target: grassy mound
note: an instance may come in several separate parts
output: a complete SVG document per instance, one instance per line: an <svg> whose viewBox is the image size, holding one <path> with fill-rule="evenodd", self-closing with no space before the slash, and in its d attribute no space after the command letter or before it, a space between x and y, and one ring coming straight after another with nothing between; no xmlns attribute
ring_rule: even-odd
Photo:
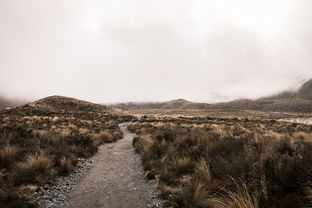
<svg viewBox="0 0 312 208"><path fill-rule="evenodd" d="M53 96L22 106L11 109L0 111L0 207L32 207L36 205L30 201L34 192L40 192L45 185L53 182L56 177L71 173L75 167L79 164L82 159L87 158L93 155L101 144L109 142L113 142L122 137L122 134L117 124L128 119L132 118L106 106L86 102L75 99L57 96Z"/></svg>

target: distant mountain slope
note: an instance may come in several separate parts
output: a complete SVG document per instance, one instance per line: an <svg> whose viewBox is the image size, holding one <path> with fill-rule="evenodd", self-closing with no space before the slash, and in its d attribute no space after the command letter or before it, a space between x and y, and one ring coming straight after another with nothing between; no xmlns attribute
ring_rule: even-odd
<svg viewBox="0 0 312 208"><path fill-rule="evenodd" d="M204 109L208 107L209 105L210 104L202 103L196 103L188 101L184 99L178 99L166 102L144 103L136 103L132 102L128 103L123 103L112 105L110 106L124 110L139 109L182 109L180 110L187 109Z"/></svg>
<svg viewBox="0 0 312 208"><path fill-rule="evenodd" d="M312 112L312 100L301 99L297 98L286 98L282 99L270 99L248 100L237 100L229 102L221 103L214 104L210 105L208 109L212 109L239 110L252 110L267 111L288 112L295 112L308 113Z"/></svg>
<svg viewBox="0 0 312 208"><path fill-rule="evenodd" d="M242 99L232 101L228 102L224 102L211 104L203 103L196 103L192 102L182 99L174 100L166 102L154 103L125 103L114 105L113 106L124 110L139 109L165 109L186 110L190 109L205 110L221 109L228 110L250 110L273 111L296 112L312 112L312 79L303 84L298 90L293 92L289 91L286 91L273 96L268 97L264 97L256 100Z"/></svg>
<svg viewBox="0 0 312 208"><path fill-rule="evenodd" d="M297 92L297 97L304 99L307 99L312 100L312 79L308 81L303 84L301 88L300 87L298 94Z"/></svg>
<svg viewBox="0 0 312 208"><path fill-rule="evenodd" d="M196 103L183 99L176 99L178 100L173 100L168 102L164 102L162 108L163 109L204 109L208 107L209 105L210 104L202 103Z"/></svg>
<svg viewBox="0 0 312 208"><path fill-rule="evenodd" d="M310 80L304 83L298 90L293 92L291 91L285 91L276 95L266 98L264 99L284 99L297 98L301 99L312 100L312 79L310 79Z"/></svg>
<svg viewBox="0 0 312 208"><path fill-rule="evenodd" d="M265 97L255 100L241 99L243 100L235 100L230 102L220 103L214 104L209 106L210 109L237 109L241 110L245 109L250 110L275 111L294 112L300 112L305 113L312 112L312 79L310 79L301 86L298 90L294 91L285 91L281 93L269 97Z"/></svg>

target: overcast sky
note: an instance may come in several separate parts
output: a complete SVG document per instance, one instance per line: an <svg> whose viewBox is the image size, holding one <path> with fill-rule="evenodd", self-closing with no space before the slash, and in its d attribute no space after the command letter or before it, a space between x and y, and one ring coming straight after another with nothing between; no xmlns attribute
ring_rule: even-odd
<svg viewBox="0 0 312 208"><path fill-rule="evenodd" d="M312 0L152 0L0 0L0 94L19 98L35 99L51 95L64 95L101 103L131 101L160 101L183 98L195 101L214 102L242 98L256 98L278 92L284 89L295 88L302 82L312 77Z"/></svg>

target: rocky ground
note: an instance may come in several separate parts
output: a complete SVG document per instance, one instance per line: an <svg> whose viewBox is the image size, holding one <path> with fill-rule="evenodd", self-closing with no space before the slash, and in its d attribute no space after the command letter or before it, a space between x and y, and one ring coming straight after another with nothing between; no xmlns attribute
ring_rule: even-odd
<svg viewBox="0 0 312 208"><path fill-rule="evenodd" d="M81 160L79 164L79 168L73 173L68 176L61 177L59 178L55 181L55 185L49 187L42 192L35 196L35 197L34 201L38 202L39 206L43 208L51 208L62 207L67 199L69 198L69 194L70 192L73 188L83 177L87 173L90 168L91 163L92 165L92 160Z"/></svg>

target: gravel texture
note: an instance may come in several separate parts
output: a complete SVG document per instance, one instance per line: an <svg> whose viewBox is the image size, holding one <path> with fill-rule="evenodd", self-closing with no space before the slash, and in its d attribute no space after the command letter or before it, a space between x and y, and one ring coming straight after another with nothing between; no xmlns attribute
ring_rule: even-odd
<svg viewBox="0 0 312 208"><path fill-rule="evenodd" d="M163 202L159 197L159 192L156 187L156 181L150 181L145 178L141 162L140 156L133 151L132 140L135 135L130 132L127 128L127 122L119 125L124 135L123 139L111 144L105 144L100 147L98 153L89 160L82 161L82 168L80 168L74 173L69 176L57 179L56 185L48 188L42 194L36 198L42 208L131 208L162 207Z"/></svg>
<svg viewBox="0 0 312 208"><path fill-rule="evenodd" d="M62 207L69 196L70 192L73 188L82 178L88 171L92 162L91 160L81 160L79 163L79 168L76 169L76 171L68 176L61 177L56 179L55 184L55 185L49 187L43 191L40 195L35 197L35 201L38 202L40 208L51 208Z"/></svg>

